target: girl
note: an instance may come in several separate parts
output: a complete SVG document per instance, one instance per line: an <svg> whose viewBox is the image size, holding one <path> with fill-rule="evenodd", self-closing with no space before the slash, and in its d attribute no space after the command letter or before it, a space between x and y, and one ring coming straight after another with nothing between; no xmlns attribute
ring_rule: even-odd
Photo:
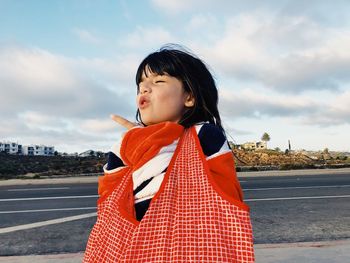
<svg viewBox="0 0 350 263"><path fill-rule="evenodd" d="M205 65L200 59L186 51L169 47L165 47L147 56L141 63L136 73L137 95L137 119L140 125L136 125L116 115L111 116L115 121L129 129L120 141L112 147L107 164L104 168L104 176L99 178L98 219L91 232L85 253L84 262L254 262L253 239L248 207L243 201L242 191L236 175L233 156L226 139L217 106L218 94L214 79Z"/></svg>

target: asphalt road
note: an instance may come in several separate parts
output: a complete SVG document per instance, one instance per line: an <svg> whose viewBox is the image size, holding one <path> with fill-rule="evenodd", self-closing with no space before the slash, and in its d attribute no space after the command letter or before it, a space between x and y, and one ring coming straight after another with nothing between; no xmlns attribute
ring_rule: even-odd
<svg viewBox="0 0 350 263"><path fill-rule="evenodd" d="M350 173L341 175L312 175L273 177L262 177L242 178L241 182L245 195L245 199L251 209L251 215L255 239L255 243L273 243L296 242L335 240L350 238Z"/></svg>
<svg viewBox="0 0 350 263"><path fill-rule="evenodd" d="M244 191L246 201L250 206L255 239L255 243L272 243L335 240L350 238L350 171L345 174L302 175L295 176L240 177L241 184ZM9 255L46 254L83 251L90 231L96 219L97 183L82 183L80 184L53 184L5 186L0 186L0 256Z"/></svg>

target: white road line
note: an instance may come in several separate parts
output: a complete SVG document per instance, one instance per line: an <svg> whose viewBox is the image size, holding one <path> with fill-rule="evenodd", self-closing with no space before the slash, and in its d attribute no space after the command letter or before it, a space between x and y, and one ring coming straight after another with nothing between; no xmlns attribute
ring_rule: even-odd
<svg viewBox="0 0 350 263"><path fill-rule="evenodd" d="M71 199L88 198L93 198L100 197L97 195L89 195L87 196L66 196L50 197L46 197L28 198L23 198L5 199L0 199L0 202L17 201L24 201L41 200L46 200L63 199Z"/></svg>
<svg viewBox="0 0 350 263"><path fill-rule="evenodd" d="M4 211L0 211L0 214L9 214L22 213L26 213L43 212L60 211L70 211L83 210L87 210L96 209L96 205L95 207L88 207L70 208L65 208L51 209L47 209L29 210L22 210Z"/></svg>
<svg viewBox="0 0 350 263"><path fill-rule="evenodd" d="M248 202L265 201L270 201L287 200L295 200L312 199L321 199L338 198L350 198L350 195L339 195L337 196L313 196L295 197L291 197L273 198L268 198L250 199L246 199L243 201Z"/></svg>
<svg viewBox="0 0 350 263"><path fill-rule="evenodd" d="M16 189L12 189L6 190L10 192L17 191L38 191L53 190L59 190L70 189L70 187L57 187L55 188L28 188Z"/></svg>
<svg viewBox="0 0 350 263"><path fill-rule="evenodd" d="M243 191L259 191L276 190L282 190L299 189L311 189L328 188L339 188L350 187L350 185L333 185L331 186L309 186L291 187L280 187L262 188L251 188L243 189Z"/></svg>
<svg viewBox="0 0 350 263"><path fill-rule="evenodd" d="M55 224L63 223L92 217L96 216L96 212L92 213L91 213L74 216L67 217L44 221L33 223L15 226L12 227L0 228L0 234L8 233L21 230L25 230L44 226Z"/></svg>

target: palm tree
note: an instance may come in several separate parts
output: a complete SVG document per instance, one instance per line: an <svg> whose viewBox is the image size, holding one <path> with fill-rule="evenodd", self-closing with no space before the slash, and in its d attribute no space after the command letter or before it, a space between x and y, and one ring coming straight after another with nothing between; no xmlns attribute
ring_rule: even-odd
<svg viewBox="0 0 350 263"><path fill-rule="evenodd" d="M261 139L263 141L266 143L266 148L267 146L267 142L270 141L270 135L269 134L265 132L262 136Z"/></svg>

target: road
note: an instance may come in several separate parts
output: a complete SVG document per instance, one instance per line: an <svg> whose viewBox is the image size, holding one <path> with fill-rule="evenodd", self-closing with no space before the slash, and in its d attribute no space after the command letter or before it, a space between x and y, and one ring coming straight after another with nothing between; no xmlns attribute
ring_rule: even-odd
<svg viewBox="0 0 350 263"><path fill-rule="evenodd" d="M245 199L251 209L251 215L255 239L255 243L273 243L294 242L336 240L350 237L350 173L341 175L312 175L273 177L260 177L242 178L241 182L245 195Z"/></svg>
<svg viewBox="0 0 350 263"><path fill-rule="evenodd" d="M250 205L254 234L256 243L272 243L335 240L350 238L350 168L348 173L339 174L272 176L244 176L240 178L246 201ZM22 185L0 186L0 256L9 255L44 254L83 251L90 231L96 219L95 214L96 210L97 190L97 183Z"/></svg>

